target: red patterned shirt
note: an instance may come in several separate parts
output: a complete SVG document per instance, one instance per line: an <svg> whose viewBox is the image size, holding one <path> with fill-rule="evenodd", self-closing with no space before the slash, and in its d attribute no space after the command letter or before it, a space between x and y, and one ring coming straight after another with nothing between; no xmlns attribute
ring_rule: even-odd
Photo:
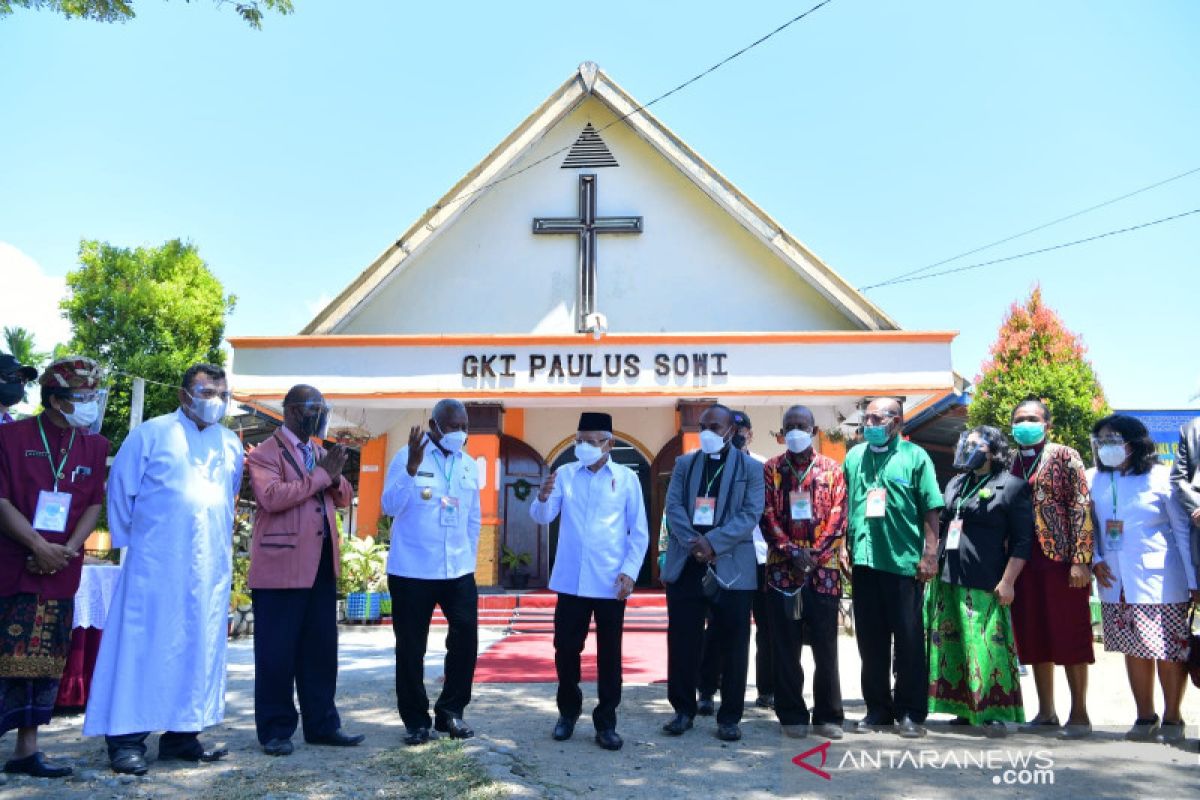
<svg viewBox="0 0 1200 800"><path fill-rule="evenodd" d="M817 567L810 576L811 587L818 593L841 596L841 563L848 521L846 510L847 497L846 486L841 466L832 459L810 450L800 456L788 452L767 461L764 467L766 498L762 530L769 547L766 571L768 585L788 592L803 584L804 574L791 560L803 549L810 549ZM812 520L792 520L790 494L797 489L809 498L812 510Z"/></svg>

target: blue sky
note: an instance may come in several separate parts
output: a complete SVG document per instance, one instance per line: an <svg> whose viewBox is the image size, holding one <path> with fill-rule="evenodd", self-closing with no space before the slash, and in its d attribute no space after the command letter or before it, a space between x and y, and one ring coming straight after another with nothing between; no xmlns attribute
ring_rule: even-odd
<svg viewBox="0 0 1200 800"><path fill-rule="evenodd" d="M293 333L308 321L321 300L333 296L585 60L594 60L637 98L646 102L808 7L811 3L607 2L577 9L560 2L437 4L298 0L294 17L268 16L260 33L209 3L137 1L138 19L122 26L70 21L46 13L19 11L0 23L0 269L5 286L0 324L48 306L40 294L73 266L81 236L129 246L189 238L240 303L226 330L231 335ZM1200 166L1200 3L1186 1L835 2L653 109L666 124L857 287L876 282ZM1124 407L1180 407L1200 389L1200 362L1195 355L1200 215L1131 234L959 275L869 291L868 295L909 329L959 329L954 367L973 378L1009 305L1040 281L1047 300L1084 339L1112 403ZM1200 208L1199 174L948 266L995 258Z"/></svg>

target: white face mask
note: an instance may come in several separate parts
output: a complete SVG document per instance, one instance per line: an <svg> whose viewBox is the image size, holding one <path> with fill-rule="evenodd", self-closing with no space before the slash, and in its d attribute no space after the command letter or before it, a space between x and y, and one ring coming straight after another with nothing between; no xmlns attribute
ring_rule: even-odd
<svg viewBox="0 0 1200 800"><path fill-rule="evenodd" d="M99 416L99 403L95 400L85 403L74 403L74 410L70 413L62 412L64 417L69 425L74 428L89 428L95 423Z"/></svg>
<svg viewBox="0 0 1200 800"><path fill-rule="evenodd" d="M468 437L467 432L461 431L452 431L443 435L439 442L440 446L451 453L459 453L465 445Z"/></svg>
<svg viewBox="0 0 1200 800"><path fill-rule="evenodd" d="M577 442L574 447L574 453L578 461L585 467L591 467L601 459L605 454L602 447L593 444L588 442Z"/></svg>
<svg viewBox="0 0 1200 800"><path fill-rule="evenodd" d="M793 453L798 454L805 452L812 446L813 440L812 436L809 432L797 429L786 431L785 439L788 450Z"/></svg>
<svg viewBox="0 0 1200 800"><path fill-rule="evenodd" d="M1126 446L1123 444L1107 444L1099 447L1097 452L1098 460L1105 466L1111 468L1119 467L1126 459Z"/></svg>
<svg viewBox="0 0 1200 800"><path fill-rule="evenodd" d="M227 402L219 397L205 399L196 397L188 393L191 400L191 411L200 421L207 425L213 425L218 423L226 416Z"/></svg>
<svg viewBox="0 0 1200 800"><path fill-rule="evenodd" d="M718 453L723 449L726 443L724 437L710 430L702 430L699 435L701 448L704 453L711 455Z"/></svg>

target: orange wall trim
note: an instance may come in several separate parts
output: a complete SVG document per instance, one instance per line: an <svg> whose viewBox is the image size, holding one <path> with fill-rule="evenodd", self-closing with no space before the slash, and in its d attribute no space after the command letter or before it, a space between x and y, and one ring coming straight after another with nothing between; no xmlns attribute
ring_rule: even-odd
<svg viewBox="0 0 1200 800"><path fill-rule="evenodd" d="M506 409L503 418L503 425L504 433L515 438L523 440L525 435L525 410L518 408L516 409Z"/></svg>
<svg viewBox="0 0 1200 800"><path fill-rule="evenodd" d="M386 459L388 436L384 434L367 442L361 449L360 462L357 531L359 537L376 536L377 526L381 513L381 497L387 464Z"/></svg>
<svg viewBox="0 0 1200 800"><path fill-rule="evenodd" d="M636 389L593 387L582 387L577 391L557 391L506 389L449 391L373 392L323 392L325 397L346 400L387 399L439 399L450 396L460 399L493 399L499 396L519 398L566 398L594 396L649 397L777 396L786 397L821 396L874 396L937 393L938 399L954 389L949 386L889 386L849 387L833 389L805 389L749 388L733 390L722 387L704 387L696 389L680 387L663 387L659 389ZM284 392L234 392L234 398L242 402L283 399ZM506 409L506 414L513 410Z"/></svg>
<svg viewBox="0 0 1200 800"><path fill-rule="evenodd" d="M361 347L570 346L596 349L619 345L653 345L662 344L685 345L822 344L895 343L950 343L957 335L958 331L812 331L804 332L629 334L609 334L596 341L591 335L490 335L484 334L448 335L318 335L229 337L229 341L235 349L256 349L322 347Z"/></svg>
<svg viewBox="0 0 1200 800"><path fill-rule="evenodd" d="M480 508L482 520L481 524L499 524L498 513L498 501L499 493L495 484L496 464L499 458L500 438L498 434L472 434L468 439L465 451L473 458L484 458L484 468L488 472L484 478L485 485L480 494Z"/></svg>

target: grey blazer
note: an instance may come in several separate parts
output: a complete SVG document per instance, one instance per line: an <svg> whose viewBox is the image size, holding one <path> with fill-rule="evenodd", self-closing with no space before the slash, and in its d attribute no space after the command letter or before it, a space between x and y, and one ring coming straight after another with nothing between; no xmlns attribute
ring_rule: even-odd
<svg viewBox="0 0 1200 800"><path fill-rule="evenodd" d="M726 457L730 460L722 472L715 507L716 526L705 535L717 554L714 568L718 577L729 589L752 590L757 589L757 563L752 533L764 510L765 498L763 465L746 453L731 449ZM705 454L700 450L680 457L676 462L668 489L666 513L670 537L666 558L659 577L667 584L677 580L690 556L691 546L699 535L691 525L694 502L700 491Z"/></svg>
<svg viewBox="0 0 1200 800"><path fill-rule="evenodd" d="M1181 427L1179 445L1177 455L1171 470L1171 480L1173 487L1173 498L1189 517L1200 505L1200 470L1196 469L1200 461L1200 417ZM1196 572L1197 581L1200 581L1200 527L1191 524L1190 533L1190 546L1193 566Z"/></svg>

